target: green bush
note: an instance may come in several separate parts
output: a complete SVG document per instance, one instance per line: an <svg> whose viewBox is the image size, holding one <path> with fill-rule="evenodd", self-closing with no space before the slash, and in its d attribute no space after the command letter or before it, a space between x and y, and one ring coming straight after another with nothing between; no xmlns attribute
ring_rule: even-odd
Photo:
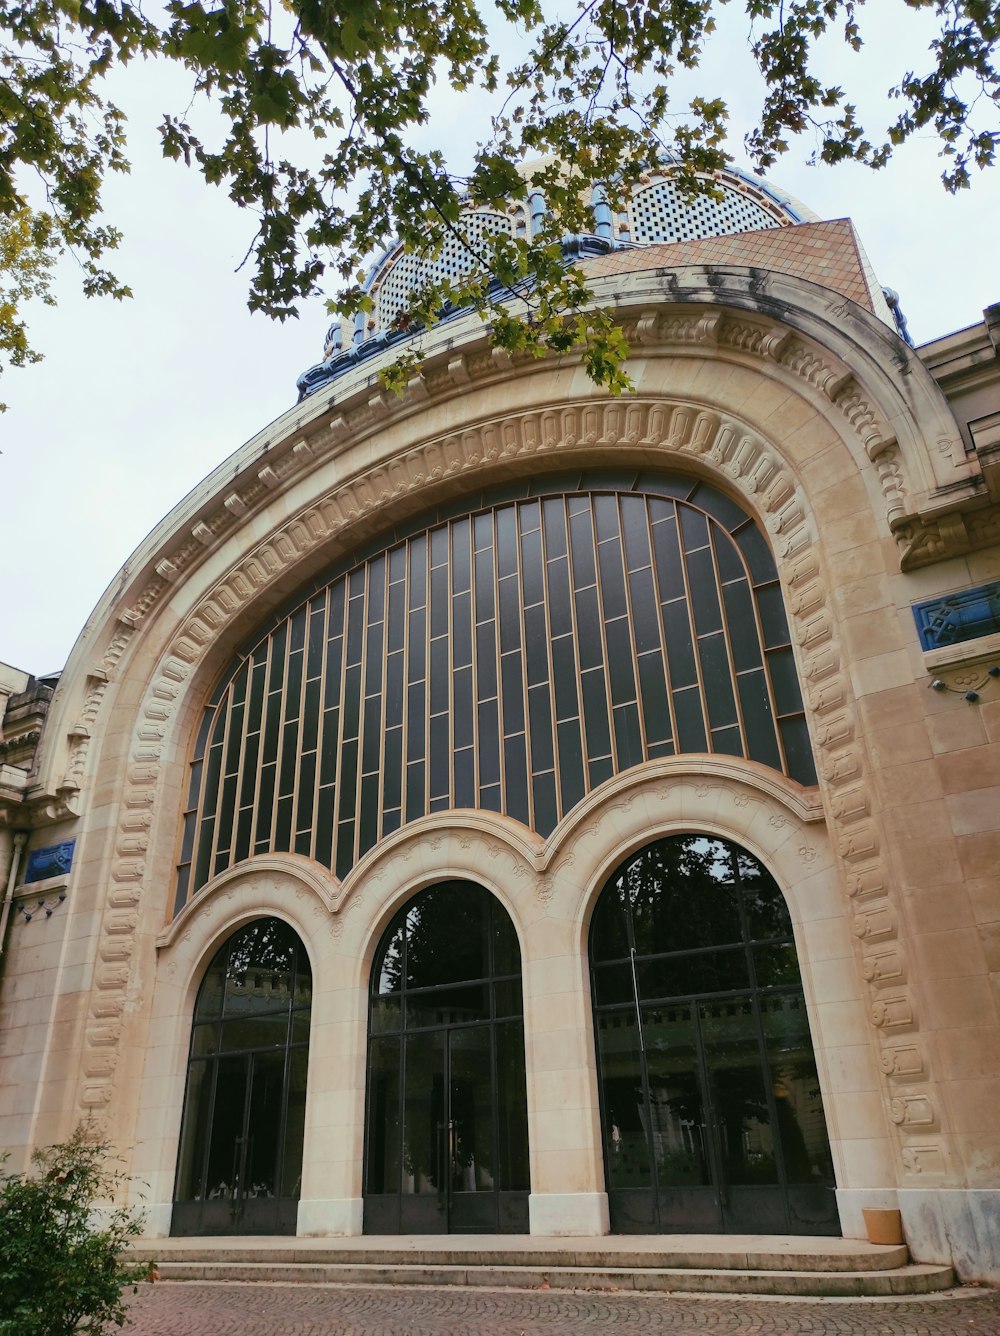
<svg viewBox="0 0 1000 1336"><path fill-rule="evenodd" d="M121 1293L146 1275L146 1268L128 1262L124 1256L129 1240L142 1233L141 1215L130 1207L109 1205L123 1184L122 1175L109 1167L109 1147L81 1126L67 1142L33 1153L34 1173L5 1176L0 1183L0 1336L74 1336L78 1333L100 1333L108 1322L123 1326L127 1316Z"/></svg>

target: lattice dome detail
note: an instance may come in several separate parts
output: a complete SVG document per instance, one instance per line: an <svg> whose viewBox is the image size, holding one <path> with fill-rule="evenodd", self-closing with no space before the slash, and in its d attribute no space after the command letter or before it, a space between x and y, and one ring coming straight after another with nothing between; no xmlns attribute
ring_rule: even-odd
<svg viewBox="0 0 1000 1336"><path fill-rule="evenodd" d="M408 308L410 293L428 283L465 277L476 268L475 258L456 235L448 233L444 239L440 255L430 261L414 253L405 253L385 268L383 280L377 289L376 312L378 328L389 329L399 314ZM505 215L489 211L470 211L461 215L461 227L468 239L473 245L487 235L503 232L513 234L513 221Z"/></svg>
<svg viewBox="0 0 1000 1336"><path fill-rule="evenodd" d="M677 184L670 180L662 180L635 194L631 200L632 240L641 244L684 241L781 226L780 219L760 202L722 184L722 199L716 199L703 195L687 200Z"/></svg>

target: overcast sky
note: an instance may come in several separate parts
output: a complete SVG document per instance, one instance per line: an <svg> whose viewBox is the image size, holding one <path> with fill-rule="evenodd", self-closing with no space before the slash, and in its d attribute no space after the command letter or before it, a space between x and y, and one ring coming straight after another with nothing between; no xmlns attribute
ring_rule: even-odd
<svg viewBox="0 0 1000 1336"><path fill-rule="evenodd" d="M2 376L0 394L10 411L0 419L0 476L5 574L0 622L0 660L37 675L59 670L101 593L147 532L209 471L295 401L295 376L319 359L327 320L320 300L283 326L246 312L246 276L234 272L253 235L253 222L183 167L160 160L153 129L163 108L178 109L169 78L153 67L139 67L129 92L121 85L117 95L132 115L132 176L112 182L107 192L107 213L127 235L113 268L136 292L131 302L85 301L70 263L60 271L59 307L32 313L32 338L46 359L38 366ZM957 198L942 190L935 144L928 141L910 146L881 174L849 165L834 169L806 166L808 144L788 154L770 178L825 218L852 217L881 282L897 289L917 344L978 322L984 307L1000 300L1000 166ZM914 21L899 0L873 0L879 22L855 77L868 91L889 82L886 63ZM459 116L446 106L426 131L460 167L463 147L453 127L485 121L487 106L467 98ZM727 85L746 74L731 52L724 52L721 76ZM868 108L884 108L871 90Z"/></svg>

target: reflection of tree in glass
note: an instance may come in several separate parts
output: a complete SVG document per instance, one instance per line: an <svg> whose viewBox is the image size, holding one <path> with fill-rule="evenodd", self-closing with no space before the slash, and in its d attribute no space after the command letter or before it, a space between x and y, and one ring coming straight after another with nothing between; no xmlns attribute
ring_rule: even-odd
<svg viewBox="0 0 1000 1336"><path fill-rule="evenodd" d="M297 938L289 926L273 917L257 920L238 931L214 957L199 991L196 1019L202 1020L221 1015L224 996L227 1007L245 1011L248 1003L256 1010L288 1007L290 1003L293 976L296 989L295 1005L308 1004L311 987L311 977L307 957L297 949Z"/></svg>
<svg viewBox="0 0 1000 1336"><path fill-rule="evenodd" d="M605 960L627 956L632 945L640 956L740 943L744 936L739 909L741 889L750 939L759 940L791 937L791 925L785 901L773 879L753 857L730 849L724 842L703 836L667 837L641 850L619 870L604 891L595 914L593 930L594 959Z"/></svg>
<svg viewBox="0 0 1000 1336"><path fill-rule="evenodd" d="M792 934L792 925L785 900L773 879L761 865L747 854L739 852L736 857L750 937L755 940L764 940L774 938L790 938Z"/></svg>
<svg viewBox="0 0 1000 1336"><path fill-rule="evenodd" d="M388 941L375 972L379 994L401 991L405 981L406 988L426 988L486 978L491 974L489 940L493 935L494 973L518 973L521 967L515 932L503 907L494 906L492 896L480 887L457 881L438 884L421 893L397 916L389 930Z"/></svg>
<svg viewBox="0 0 1000 1336"><path fill-rule="evenodd" d="M228 974L235 980L244 979L252 971L270 971L290 975L293 967L296 949L294 934L287 926L278 920L271 918L253 922L231 941Z"/></svg>

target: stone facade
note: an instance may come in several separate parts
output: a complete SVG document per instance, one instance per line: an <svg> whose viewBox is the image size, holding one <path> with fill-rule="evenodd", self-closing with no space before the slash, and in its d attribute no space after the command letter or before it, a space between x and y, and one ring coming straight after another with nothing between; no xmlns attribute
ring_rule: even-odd
<svg viewBox="0 0 1000 1336"><path fill-rule="evenodd" d="M863 1206L898 1206L916 1259L953 1262L965 1278L1000 1282L1000 682L1000 635L991 621L924 649L912 608L1000 581L1000 360L995 307L980 325L914 351L897 336L848 223L815 223L617 252L589 261L596 298L615 307L630 341L634 394L609 400L572 361L514 362L490 349L475 318L457 317L425 337L425 367L399 399L381 391L370 361L306 398L217 469L152 532L94 614L55 689L41 733L0 769L0 864L10 903L2 978L0 1136L15 1162L89 1118L118 1144L145 1188L151 1235L168 1233L195 997L209 960L235 928L268 914L296 930L311 960L314 994L298 1232L306 1234L361 1232L369 973L383 930L409 896L444 879L470 879L492 892L512 916L522 955L532 1233L603 1234L609 1226L587 949L589 921L600 887L626 856L664 834L697 832L734 841L760 860L783 889L790 909L830 1139L842 1232L861 1237ZM766 534L778 569L819 781L809 788L756 761L703 751L649 759L607 779L543 836L491 810L433 811L381 839L342 878L300 853L258 853L221 872L173 915L175 868L194 735L214 685L235 651L301 588L403 522L509 480L607 467L682 472L735 498ZM28 682L13 672L0 680L8 702L3 745L12 747Z"/></svg>

